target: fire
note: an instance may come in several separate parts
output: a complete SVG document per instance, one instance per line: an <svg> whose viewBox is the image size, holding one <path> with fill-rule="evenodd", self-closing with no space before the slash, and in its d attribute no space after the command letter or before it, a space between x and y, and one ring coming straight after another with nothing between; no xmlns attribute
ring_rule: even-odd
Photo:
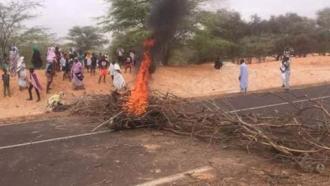
<svg viewBox="0 0 330 186"><path fill-rule="evenodd" d="M131 94L127 102L124 107L127 112L134 115L139 116L143 114L147 111L148 105L148 99L149 95L148 84L150 75L149 70L150 67L152 62L151 53L150 49L154 46L155 42L155 41L151 39L149 39L144 42L144 54L141 66L137 75L136 80L135 87L132 89Z"/></svg>

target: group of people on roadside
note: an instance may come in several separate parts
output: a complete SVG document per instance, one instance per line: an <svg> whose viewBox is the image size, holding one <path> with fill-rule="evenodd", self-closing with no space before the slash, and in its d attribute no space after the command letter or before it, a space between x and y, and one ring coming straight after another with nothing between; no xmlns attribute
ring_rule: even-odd
<svg viewBox="0 0 330 186"><path fill-rule="evenodd" d="M290 88L291 67L291 65L290 52L287 48L283 53L282 59L280 63L280 69L282 84L282 88L289 90ZM241 59L240 62L239 82L240 86L240 91L246 95L248 91L249 83L249 71L248 66L245 59ZM214 67L215 69L220 70L223 66L223 61L219 58L217 58L215 62Z"/></svg>
<svg viewBox="0 0 330 186"><path fill-rule="evenodd" d="M60 48L56 47L49 47L47 51L45 69L45 75L47 80L46 89L46 94L50 93L53 81L56 74L62 71L63 75L63 80L69 79L72 84L74 90L84 89L84 69L94 77L96 74L96 69L99 68L100 75L99 78L99 83L106 81L107 74L111 75L114 91L119 91L126 88L126 83L121 71L119 62L114 60L110 63L107 56L101 54L97 55L93 53L87 52L83 55L79 55L79 53L73 49L70 49L68 53L62 52ZM35 47L33 47L33 53L31 62L31 66L27 68L24 57L20 56L17 47L12 47L10 50L10 57L6 60L4 60L2 68L3 72L1 78L3 82L4 90L4 96L10 96L10 78L17 76L18 80L18 85L20 92L28 88L29 96L28 101L33 100L32 90L34 89L36 93L38 103L41 99L40 94L43 89L39 80L38 75L35 71L35 69L40 69L44 66L40 51Z"/></svg>
<svg viewBox="0 0 330 186"><path fill-rule="evenodd" d="M291 67L291 63L290 54L291 53L285 52L282 58L280 65L280 69L282 84L282 88L289 90L290 88ZM240 88L241 92L245 94L246 96L248 89L249 81L249 77L248 66L243 58L240 62L240 76L239 74Z"/></svg>

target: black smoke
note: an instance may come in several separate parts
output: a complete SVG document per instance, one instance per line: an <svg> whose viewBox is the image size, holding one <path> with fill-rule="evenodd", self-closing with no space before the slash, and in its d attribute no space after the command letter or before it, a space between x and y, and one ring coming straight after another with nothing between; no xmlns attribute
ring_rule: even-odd
<svg viewBox="0 0 330 186"><path fill-rule="evenodd" d="M151 13L148 20L148 25L152 33L152 37L156 40L156 45L153 52L153 56L163 63L167 62L169 55L169 51L170 44L174 38L180 25L184 19L189 13L189 0L154 0L152 3Z"/></svg>

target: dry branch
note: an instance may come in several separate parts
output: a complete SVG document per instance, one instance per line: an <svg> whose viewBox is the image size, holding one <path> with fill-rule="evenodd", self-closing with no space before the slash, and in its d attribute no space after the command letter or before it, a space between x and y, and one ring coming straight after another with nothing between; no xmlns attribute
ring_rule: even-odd
<svg viewBox="0 0 330 186"><path fill-rule="evenodd" d="M105 125L112 129L118 130L145 127L150 127L172 132L176 134L194 137L210 142L225 142L234 147L252 148L257 153L267 153L272 156L280 157L283 160L289 160L301 167L306 164L306 156L307 158L308 166L313 165L314 167L313 171L318 172L317 169L327 164L330 156L330 148L326 144L330 143L330 113L325 106L318 102L312 100L304 107L300 108L293 102L287 102L298 112L277 116L248 113L231 113L220 107L215 100L210 100L195 102L191 102L181 99L170 94L163 94L157 91L150 99L150 106L148 112L140 117L136 117L123 112L121 104L125 101L125 97L117 102L109 96L100 97L89 97L74 104L72 108L72 112L78 114L89 114L95 116L102 116L110 118L93 130L96 130ZM315 112L318 117L313 120L318 124L310 123L311 118L305 119L307 110L310 113Z"/></svg>

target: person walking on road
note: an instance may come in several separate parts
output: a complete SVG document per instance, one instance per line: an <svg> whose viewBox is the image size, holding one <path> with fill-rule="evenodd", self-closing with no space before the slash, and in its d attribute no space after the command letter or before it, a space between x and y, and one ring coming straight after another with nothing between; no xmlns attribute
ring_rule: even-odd
<svg viewBox="0 0 330 186"><path fill-rule="evenodd" d="M248 89L248 79L249 75L248 68L247 64L246 64L244 59L243 58L240 62L240 73L239 77L240 85L241 92L245 94L246 96Z"/></svg>

